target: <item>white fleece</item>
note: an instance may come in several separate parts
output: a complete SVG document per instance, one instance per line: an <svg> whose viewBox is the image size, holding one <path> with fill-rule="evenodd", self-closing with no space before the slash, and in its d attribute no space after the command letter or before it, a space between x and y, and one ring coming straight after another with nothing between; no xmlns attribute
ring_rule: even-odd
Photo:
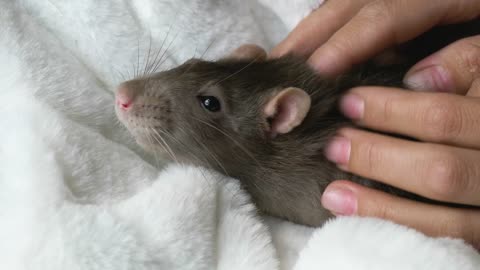
<svg viewBox="0 0 480 270"><path fill-rule="evenodd" d="M163 46L162 54L168 46L161 69L171 67L195 55L215 59L242 43L251 42L270 48L318 3L306 0L284 1L254 0L240 1L192 0L72 1L0 0L0 127L4 128L0 136L0 269L104 269L269 269L480 269L480 254L460 240L430 238L408 228L377 219L341 218L330 221L322 228L308 228L270 217L259 217L248 195L240 189L237 181L201 168L178 166L168 166L143 152L116 119L113 108L113 89L118 83L144 68L149 48L156 52Z"/></svg>

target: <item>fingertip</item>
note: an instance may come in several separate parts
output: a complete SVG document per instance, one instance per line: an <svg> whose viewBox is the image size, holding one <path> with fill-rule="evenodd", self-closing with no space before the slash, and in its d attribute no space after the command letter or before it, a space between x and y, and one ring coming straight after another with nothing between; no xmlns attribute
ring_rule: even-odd
<svg viewBox="0 0 480 270"><path fill-rule="evenodd" d="M413 90L422 91L447 92L455 92L455 84L453 80L453 76L451 74L443 65L439 64L430 64L430 65L421 62L418 66L414 66L410 71L408 71L404 78L404 84L409 88Z"/></svg>
<svg viewBox="0 0 480 270"><path fill-rule="evenodd" d="M329 185L325 190L321 198L321 202L324 207L331 212L336 215L352 215L356 214L357 210L357 200L355 192L350 187L343 182L347 181L337 181Z"/></svg>
<svg viewBox="0 0 480 270"><path fill-rule="evenodd" d="M451 44L422 60L411 68L405 76L404 82L410 89L419 90L456 93L459 94L466 94L471 87L473 82L480 76L480 63L478 60L480 56L480 35L459 40Z"/></svg>
<svg viewBox="0 0 480 270"><path fill-rule="evenodd" d="M480 217L477 210L456 208L438 205L429 204L393 195L380 190L368 187L352 182L344 180L338 180L331 183L326 189L322 198L322 205L332 213L337 216L350 215L369 217L373 217L388 220L413 228L433 237L446 236L465 239L467 242L473 244L478 250L480 239L475 231L480 223ZM347 208L352 206L352 199L353 197L355 208Z"/></svg>
<svg viewBox="0 0 480 270"><path fill-rule="evenodd" d="M307 62L314 70L320 74L331 77L338 75L345 71L349 69L351 65L348 61L349 59L343 55L343 58L341 51L333 46L326 44L321 47L315 51L313 55L309 58Z"/></svg>
<svg viewBox="0 0 480 270"><path fill-rule="evenodd" d="M271 59L279 58L288 55L294 55L300 57L307 57L311 52L307 45L305 43L305 39L301 37L301 33L293 32L291 34L272 49L268 55L268 58Z"/></svg>
<svg viewBox="0 0 480 270"><path fill-rule="evenodd" d="M345 137L337 136L330 141L325 148L325 156L326 156L328 160L337 164L340 165L346 166L348 163L350 157L351 147L351 141Z"/></svg>
<svg viewBox="0 0 480 270"><path fill-rule="evenodd" d="M341 98L340 103L340 108L343 114L351 119L355 120L359 120L363 118L365 106L365 101L358 95L351 93L348 94Z"/></svg>
<svg viewBox="0 0 480 270"><path fill-rule="evenodd" d="M267 57L268 59L272 59L281 57L287 54L289 50L288 49L287 45L285 44L286 42L285 40L281 42L270 51Z"/></svg>

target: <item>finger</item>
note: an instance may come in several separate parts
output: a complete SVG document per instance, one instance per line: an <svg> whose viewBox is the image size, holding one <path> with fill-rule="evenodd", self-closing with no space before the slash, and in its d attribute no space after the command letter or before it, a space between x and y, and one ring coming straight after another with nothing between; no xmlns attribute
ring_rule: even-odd
<svg viewBox="0 0 480 270"><path fill-rule="evenodd" d="M267 54L265 50L261 47L255 44L244 44L234 50L229 54L225 57L222 59L230 59L247 60L262 61L266 60L267 56Z"/></svg>
<svg viewBox="0 0 480 270"><path fill-rule="evenodd" d="M467 93L467 96L472 97L480 97L480 78L478 78L472 82L472 85L470 89Z"/></svg>
<svg viewBox="0 0 480 270"><path fill-rule="evenodd" d="M298 24L292 32L278 45L271 51L271 57L279 57L289 53L293 53L296 55L308 57L312 52L327 40L335 32L341 27L367 2L372 1L373 0L348 0L346 1L327 1Z"/></svg>
<svg viewBox="0 0 480 270"><path fill-rule="evenodd" d="M400 89L372 87L353 88L340 102L340 108L346 116L358 121L360 125L383 131L405 135L426 141L480 149L480 98L468 97L442 93L432 93L407 91Z"/></svg>
<svg viewBox="0 0 480 270"><path fill-rule="evenodd" d="M469 89L475 79L480 78L480 35L461 40L454 43L421 61L413 67L410 70L406 75L404 81L410 88L418 90L449 92L453 92L459 94L465 94Z"/></svg>
<svg viewBox="0 0 480 270"><path fill-rule="evenodd" d="M321 73L326 74L337 74L348 69L353 65L372 57L379 52L395 44L403 43L421 34L436 25L443 23L453 23L467 21L478 16L480 11L480 0L451 0L437 1L433 6L431 1L406 0L400 1L378 0L365 6L343 27L332 36L329 41L315 51L309 60L311 66Z"/></svg>
<svg viewBox="0 0 480 270"><path fill-rule="evenodd" d="M480 155L477 151L440 145L409 141L359 130L353 129L341 129L338 136L327 145L325 153L327 158L338 165L342 169L369 179L377 180L386 184L400 188L434 200L480 206L480 166L478 162Z"/></svg>
<svg viewBox="0 0 480 270"><path fill-rule="evenodd" d="M480 243L480 210L476 209L459 209L427 204L413 201L398 197L376 190L372 189L347 181L336 181L329 185L322 196L322 205L336 215L351 215L368 216L391 220L397 223L412 227L432 237L447 236L464 239L469 243L480 249Z"/></svg>

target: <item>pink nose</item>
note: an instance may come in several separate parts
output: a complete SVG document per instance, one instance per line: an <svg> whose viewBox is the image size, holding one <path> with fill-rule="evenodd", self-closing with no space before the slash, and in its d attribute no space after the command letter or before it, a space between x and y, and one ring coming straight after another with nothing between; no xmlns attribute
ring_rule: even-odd
<svg viewBox="0 0 480 270"><path fill-rule="evenodd" d="M131 89L131 88L124 84L121 84L118 88L116 92L116 103L119 108L126 110L130 108L134 101L135 97L135 91Z"/></svg>

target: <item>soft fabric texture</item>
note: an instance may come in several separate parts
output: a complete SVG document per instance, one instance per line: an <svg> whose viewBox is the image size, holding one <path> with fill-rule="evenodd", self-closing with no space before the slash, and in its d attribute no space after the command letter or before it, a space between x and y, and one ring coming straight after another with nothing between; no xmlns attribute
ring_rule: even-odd
<svg viewBox="0 0 480 270"><path fill-rule="evenodd" d="M104 269L298 269L465 269L480 269L480 254L460 240L427 237L413 230L382 220L351 217L334 219L321 228L313 229L258 214L248 195L241 190L237 181L206 169L165 164L142 151L116 119L113 108L113 92L117 84L143 68L148 51L157 52L163 45L162 54L168 47L161 70L176 65L193 56L216 59L242 43L251 42L270 48L284 36L303 16L319 5L318 1L216 0L54 1L16 1L0 0L0 96L2 101L0 123L2 130L0 144L0 262L2 269Z"/></svg>

